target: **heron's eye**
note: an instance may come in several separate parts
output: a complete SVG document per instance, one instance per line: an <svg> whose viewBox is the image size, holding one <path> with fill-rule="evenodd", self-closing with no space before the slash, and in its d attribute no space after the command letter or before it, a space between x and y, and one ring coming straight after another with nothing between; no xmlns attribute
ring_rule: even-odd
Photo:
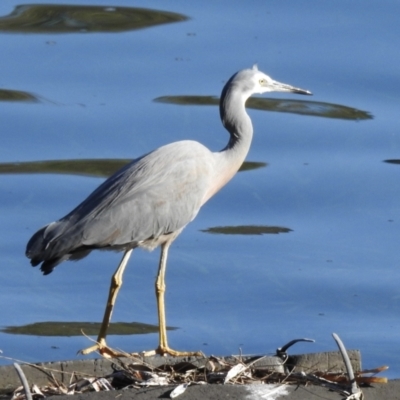
<svg viewBox="0 0 400 400"><path fill-rule="evenodd" d="M265 79L260 79L259 82L260 85L264 85L265 83Z"/></svg>

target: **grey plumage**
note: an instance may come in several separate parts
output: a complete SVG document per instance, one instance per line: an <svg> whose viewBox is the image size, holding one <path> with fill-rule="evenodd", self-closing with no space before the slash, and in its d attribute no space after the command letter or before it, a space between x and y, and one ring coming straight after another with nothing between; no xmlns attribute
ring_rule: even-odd
<svg viewBox="0 0 400 400"><path fill-rule="evenodd" d="M28 243L26 253L34 266L43 262L41 269L45 274L49 274L60 263L66 260L76 260L84 257L94 249L124 250L141 246L152 249L157 245L159 238L184 228L196 215L202 203L202 199L211 183L212 175L212 164L197 162L209 156L210 151L199 143L192 141L182 141L164 146L130 163L108 179L101 185L85 200L67 215L58 221L51 223L37 232ZM170 167L166 169L165 160L167 159Z"/></svg>
<svg viewBox="0 0 400 400"><path fill-rule="evenodd" d="M159 345L156 352L174 355L191 355L199 353L180 352L170 349L167 343L164 297L165 287L164 277L169 246L187 224L194 219L202 205L233 177L242 164L249 150L253 133L252 123L245 110L245 102L252 94L276 91L311 94L307 91L274 81L255 67L237 72L227 83L222 92L220 102L221 121L231 136L227 145L221 152L212 152L196 141L179 141L159 148L133 161L109 178L72 211L63 218L44 227L34 234L28 243L26 253L33 266L41 265L41 269L46 276L62 261L82 259L95 249L125 251L124 255L112 279L109 296L102 325L95 345L81 352L85 354L97 350L113 357L117 354L106 345L105 337L118 291L122 283L122 276L132 250L137 247L152 249L161 245L161 254L156 284L156 290L160 331Z"/></svg>

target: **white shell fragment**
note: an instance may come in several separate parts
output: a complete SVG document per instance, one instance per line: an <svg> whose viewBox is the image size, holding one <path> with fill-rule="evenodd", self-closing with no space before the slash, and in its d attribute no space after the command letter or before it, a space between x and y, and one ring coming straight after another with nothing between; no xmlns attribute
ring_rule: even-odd
<svg viewBox="0 0 400 400"><path fill-rule="evenodd" d="M224 384L226 383L237 376L245 370L246 370L247 367L243 364L239 363L231 368L228 372L224 380Z"/></svg>
<svg viewBox="0 0 400 400"><path fill-rule="evenodd" d="M170 398L175 398L185 392L188 387L189 387L190 383L190 382L182 384L181 384L176 387L170 394Z"/></svg>

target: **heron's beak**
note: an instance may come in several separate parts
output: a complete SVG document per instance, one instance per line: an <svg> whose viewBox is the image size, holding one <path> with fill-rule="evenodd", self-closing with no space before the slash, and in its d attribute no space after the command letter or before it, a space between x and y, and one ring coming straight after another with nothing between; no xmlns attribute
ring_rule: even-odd
<svg viewBox="0 0 400 400"><path fill-rule="evenodd" d="M273 91L282 92L289 92L299 94L308 95L312 95L312 93L310 91L299 88L294 87L290 85L274 81L272 84Z"/></svg>

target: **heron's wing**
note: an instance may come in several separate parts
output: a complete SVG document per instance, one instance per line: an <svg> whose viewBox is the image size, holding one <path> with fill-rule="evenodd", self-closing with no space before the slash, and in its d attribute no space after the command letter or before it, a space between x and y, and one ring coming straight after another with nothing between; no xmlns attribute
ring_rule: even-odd
<svg viewBox="0 0 400 400"><path fill-rule="evenodd" d="M143 241L182 229L187 224L196 216L213 177L214 169L212 152L197 142L183 141L164 146L130 163L103 183L84 201L63 219L55 223L51 230L46 233L53 255L84 246L93 247L116 247L131 243L138 244Z"/></svg>

